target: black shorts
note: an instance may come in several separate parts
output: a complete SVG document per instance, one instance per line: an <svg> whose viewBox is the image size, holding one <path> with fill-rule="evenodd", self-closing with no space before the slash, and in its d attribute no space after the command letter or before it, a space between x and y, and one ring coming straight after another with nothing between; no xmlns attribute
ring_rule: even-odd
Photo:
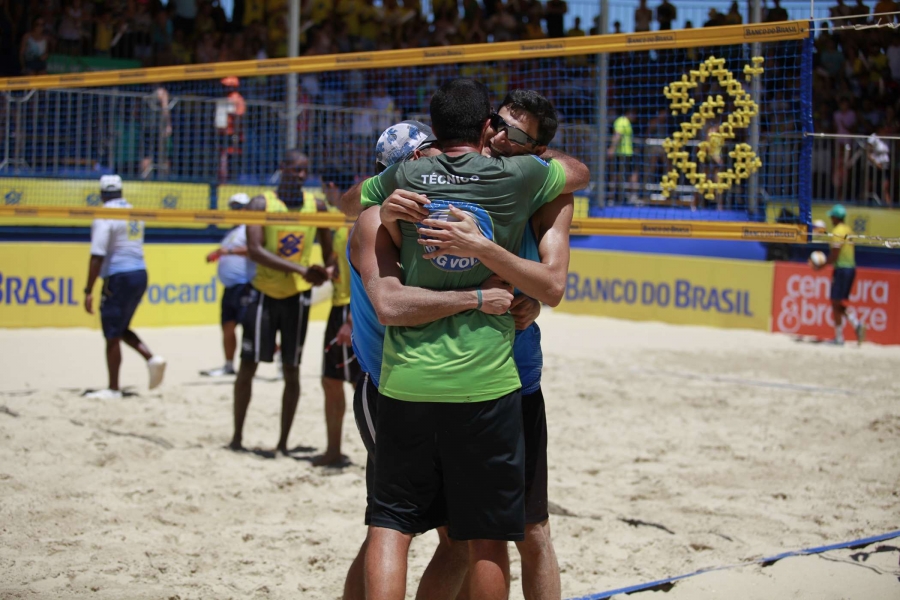
<svg viewBox="0 0 900 600"><path fill-rule="evenodd" d="M371 492L373 487L375 470L373 459L375 452L375 425L379 393L377 387L371 379L368 373L363 373L356 381L353 404L354 419L367 452L366 479L366 499L365 524L369 526L371 517Z"/></svg>
<svg viewBox="0 0 900 600"><path fill-rule="evenodd" d="M833 279L830 296L830 300L837 301L849 300L856 274L856 268L845 268L835 268L833 272Z"/></svg>
<svg viewBox="0 0 900 600"><path fill-rule="evenodd" d="M148 278L146 270L137 270L108 276L104 281L100 305L101 325L105 339L121 338L129 328L131 320L147 288Z"/></svg>
<svg viewBox="0 0 900 600"><path fill-rule="evenodd" d="M325 331L322 375L327 378L345 381L352 384L356 382L360 373L360 368L355 356L352 346L344 346L336 342L336 337L341 326L346 323L350 310L349 304L344 306L333 306L330 313Z"/></svg>
<svg viewBox="0 0 900 600"><path fill-rule="evenodd" d="M221 303L221 323L233 322L242 323L248 306L251 300L252 285L248 284L239 284L227 287L224 290Z"/></svg>
<svg viewBox="0 0 900 600"><path fill-rule="evenodd" d="M276 345L276 333L280 332L281 351L282 361L285 366L295 367L299 365L307 332L311 294L310 290L282 299L274 299L251 287L251 298L243 322L243 334L241 359L255 362L273 362Z"/></svg>
<svg viewBox="0 0 900 600"><path fill-rule="evenodd" d="M539 387L535 392L522 397L522 410L525 452L525 524L541 523L549 519L548 504L547 425L544 400L542 391Z"/></svg>
<svg viewBox="0 0 900 600"><path fill-rule="evenodd" d="M376 419L377 438L375 479L372 494L371 525L413 534L424 532L432 526L434 515L446 507L449 536L456 540L483 539L517 541L524 540L525 515L524 498L524 473L525 453L520 390L491 401L467 403L430 403L401 401L380 395Z"/></svg>

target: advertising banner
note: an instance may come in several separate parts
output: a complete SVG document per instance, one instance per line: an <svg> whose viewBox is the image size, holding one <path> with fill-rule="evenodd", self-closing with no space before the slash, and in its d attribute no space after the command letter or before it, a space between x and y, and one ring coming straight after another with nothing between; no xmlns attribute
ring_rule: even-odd
<svg viewBox="0 0 900 600"><path fill-rule="evenodd" d="M830 267L816 271L806 264L792 263L776 263L774 279L772 331L817 337L830 340L834 338L834 323L830 298L832 271ZM850 308L866 326L866 341L884 344L900 344L900 272L886 270L858 268L849 301ZM845 324L844 335L846 341L856 341L856 336L850 324Z"/></svg>
<svg viewBox="0 0 900 600"><path fill-rule="evenodd" d="M565 296L558 311L639 320L652 320L671 323L768 330L771 311L771 294L774 266L770 263L747 261L681 257L612 252L572 250Z"/></svg>
<svg viewBox="0 0 900 600"><path fill-rule="evenodd" d="M99 305L102 282L98 281L93 289L95 315L86 314L83 305L90 249L87 243L0 243L0 328L42 327L99 327ZM144 247L149 283L148 288L132 322L135 327L154 326L207 325L220 323L220 306L223 288L216 275L216 265L207 263L204 257L218 246L212 244L148 244ZM314 301L319 300L311 313L312 319L325 319L330 307L330 293L323 287L314 292ZM314 259L322 257L317 245L314 251Z"/></svg>

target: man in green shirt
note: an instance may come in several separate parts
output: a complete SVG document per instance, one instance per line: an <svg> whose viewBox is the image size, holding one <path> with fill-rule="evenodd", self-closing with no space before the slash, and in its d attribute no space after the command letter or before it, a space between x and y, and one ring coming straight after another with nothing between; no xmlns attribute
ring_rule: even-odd
<svg viewBox="0 0 900 600"><path fill-rule="evenodd" d="M406 555L413 534L423 531L429 511L446 500L450 537L470 542L471 587L485 597L506 598L509 584L509 568L506 542L524 539L524 455L518 374L512 357L513 317L470 311L417 327L387 327L377 420L376 471L369 545L366 561L366 586L370 598L402 598L405 593ZM471 215L487 237L508 250L518 250L527 221L536 208L559 195L585 187L590 177L586 167L568 156L548 163L532 155L506 158L483 157L480 153L491 115L488 89L472 80L460 79L444 84L431 101L432 122L444 155L396 165L347 194L358 193L365 207L381 203L396 190L406 190L409 198L408 220L400 223L401 260L408 285L437 289L454 289L477 286L492 273L477 260L446 255L427 260L428 240L420 240L415 222L427 217L447 220L451 204Z"/></svg>
<svg viewBox="0 0 900 600"><path fill-rule="evenodd" d="M638 181L638 175L634 167L634 146L633 123L635 116L634 108L630 107L614 121L613 126L614 135L607 150L608 157L615 160L612 166L613 179L615 187L614 200L615 204L621 204L631 197L636 197L635 188ZM628 189L633 190L629 197Z"/></svg>

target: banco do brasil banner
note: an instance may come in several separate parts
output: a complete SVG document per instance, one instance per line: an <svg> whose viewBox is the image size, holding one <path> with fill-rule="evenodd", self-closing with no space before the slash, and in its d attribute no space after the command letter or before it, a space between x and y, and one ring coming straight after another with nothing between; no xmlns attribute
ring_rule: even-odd
<svg viewBox="0 0 900 600"><path fill-rule="evenodd" d="M671 323L768 330L772 298L773 264L760 262L612 252L572 250L565 295L559 311L640 320L652 320Z"/></svg>

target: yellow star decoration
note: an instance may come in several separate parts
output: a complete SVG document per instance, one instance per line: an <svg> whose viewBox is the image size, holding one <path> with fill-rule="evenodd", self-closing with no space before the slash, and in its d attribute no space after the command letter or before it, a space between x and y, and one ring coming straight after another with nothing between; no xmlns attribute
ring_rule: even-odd
<svg viewBox="0 0 900 600"><path fill-rule="evenodd" d="M689 120L680 124L681 131L677 131L663 143L663 148L675 168L663 176L661 184L663 194L667 199L675 189L682 173L693 186L709 200L714 200L716 195L731 189L735 183L747 179L763 165L761 161L749 144L740 143L728 154L734 161L734 167L717 173L713 182L705 173L698 172L697 163L690 160L690 152L685 149L688 142L696 138L707 122L725 111L725 101L721 95L707 98ZM664 87L663 93L669 100L673 115L686 114L694 107L695 103L689 92L713 76L734 100L736 110L728 115L727 121L720 126L719 131L709 133L709 139L700 142L696 159L705 163L711 149L722 147L726 140L735 139L735 130L749 127L752 118L758 115L760 109L741 84L725 66L725 59L710 57L695 70L691 70L678 81ZM745 65L743 71L748 82L762 74L764 57L752 57L752 65Z"/></svg>

